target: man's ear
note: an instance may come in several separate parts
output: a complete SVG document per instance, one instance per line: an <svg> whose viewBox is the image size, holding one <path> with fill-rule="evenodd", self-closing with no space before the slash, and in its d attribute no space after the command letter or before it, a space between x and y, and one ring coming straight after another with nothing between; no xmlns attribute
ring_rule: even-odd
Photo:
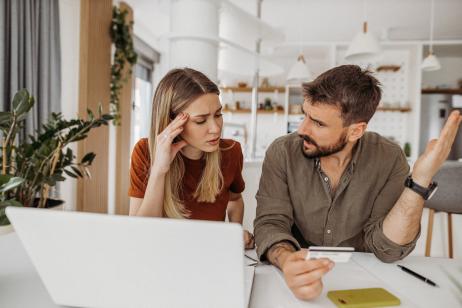
<svg viewBox="0 0 462 308"><path fill-rule="evenodd" d="M361 138L364 134L366 131L367 127L367 123L365 122L358 122L360 123L355 123L350 125L348 129L348 139L350 142L354 142Z"/></svg>

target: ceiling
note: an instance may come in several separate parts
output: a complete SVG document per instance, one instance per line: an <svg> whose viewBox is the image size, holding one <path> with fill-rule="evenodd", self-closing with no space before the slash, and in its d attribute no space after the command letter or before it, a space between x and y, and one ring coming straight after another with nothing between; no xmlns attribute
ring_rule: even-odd
<svg viewBox="0 0 462 308"><path fill-rule="evenodd" d="M307 42L327 42L350 41L356 32L361 29L363 18L363 0L262 0L262 19L285 34L286 40L282 44L292 44L300 41ZM429 40L430 0L366 0L367 19L369 23L369 29L382 39L397 40ZM169 0L125 0L134 8L136 26L157 37L166 34L169 30ZM435 27L434 34L436 40L462 40L462 0L435 0ZM256 0L228 0L253 15L256 11Z"/></svg>
<svg viewBox="0 0 462 308"><path fill-rule="evenodd" d="M275 27L281 29L286 35L286 41L299 41L300 35L298 29L301 28L301 41L350 41L356 32L360 30L363 19L363 0L263 0L262 5L262 19L270 23ZM430 0L367 0L366 4L367 18L370 30L383 39L387 36L391 40L429 40ZM449 40L462 39L462 0L435 0L435 25L434 30L436 40ZM230 0L235 4L255 15L256 9L255 1L243 0Z"/></svg>

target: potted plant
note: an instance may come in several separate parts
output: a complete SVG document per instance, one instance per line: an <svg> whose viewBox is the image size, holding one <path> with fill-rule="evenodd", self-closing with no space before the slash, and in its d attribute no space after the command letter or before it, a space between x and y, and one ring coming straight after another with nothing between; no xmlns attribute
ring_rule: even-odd
<svg viewBox="0 0 462 308"><path fill-rule="evenodd" d="M36 130L34 134L26 137L19 141L17 137L29 112L34 104L34 100L24 88L14 95L9 112L0 112L0 128L2 135L2 146L0 164L1 168L0 183L0 226L10 225L5 213L5 207L10 206L21 206L45 208L50 207L49 192L58 182L66 180L66 175L75 178L91 177L88 168L92 163L96 155L91 152L84 155L82 159L78 162L72 150L67 146L72 143L86 138L91 130L102 125L107 125L114 117L109 114L102 114L101 105L96 117L91 110L87 110L87 119L80 118L67 120L59 113L52 113L46 123Z"/></svg>

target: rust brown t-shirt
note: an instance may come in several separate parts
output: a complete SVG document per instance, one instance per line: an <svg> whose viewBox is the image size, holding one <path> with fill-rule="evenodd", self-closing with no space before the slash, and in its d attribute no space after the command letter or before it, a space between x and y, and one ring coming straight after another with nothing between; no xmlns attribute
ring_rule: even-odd
<svg viewBox="0 0 462 308"><path fill-rule="evenodd" d="M205 164L205 159L192 160L182 155L185 165L185 173L182 184L185 208L191 213L190 218L192 219L224 221L226 216L226 210L229 199L229 192L240 193L245 189L245 184L242 177L243 157L240 144L235 141L227 139L220 140L221 162L221 169L224 181L224 185L222 190L216 198L215 203L198 202L193 196L201 177ZM144 198L149 176L150 168L151 164L150 160L148 138L142 138L135 146L132 153L130 173L130 179L129 196L139 198Z"/></svg>

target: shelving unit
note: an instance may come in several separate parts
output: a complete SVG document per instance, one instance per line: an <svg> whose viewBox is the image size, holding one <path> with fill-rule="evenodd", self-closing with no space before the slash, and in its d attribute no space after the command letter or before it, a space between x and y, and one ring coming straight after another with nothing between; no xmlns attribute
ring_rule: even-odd
<svg viewBox="0 0 462 308"><path fill-rule="evenodd" d="M252 92L253 88L249 87L222 87L221 90L223 91L242 92ZM272 93L273 92L277 92L281 93L285 92L285 88L283 87L265 87L263 88L258 88L258 91L264 93L268 93L268 92Z"/></svg>
<svg viewBox="0 0 462 308"><path fill-rule="evenodd" d="M409 107L381 107L377 108L377 111L386 112L400 112L404 113L406 112L410 112L413 110Z"/></svg>
<svg viewBox="0 0 462 308"><path fill-rule="evenodd" d="M240 141L245 153L248 154L250 140L244 136L250 135L251 111L251 99L252 88L248 87L220 87L221 97L222 102L225 107L223 110L224 118L224 126L225 128L223 136L226 138L232 138ZM284 100L285 87L261 87L258 89L259 95L259 103L264 102L266 98L270 98L272 102L276 102L280 109L267 110L261 109L257 111L257 130L256 157L263 157L267 147L276 137L284 134L285 130L285 125L283 121L285 110L280 110ZM240 103L239 108L235 110L236 100ZM246 144L241 143L246 140Z"/></svg>
<svg viewBox="0 0 462 308"><path fill-rule="evenodd" d="M425 88L427 89L422 89L422 94L449 94L458 95L462 95L462 89L448 89L430 88Z"/></svg>
<svg viewBox="0 0 462 308"><path fill-rule="evenodd" d="M252 110L248 109L240 109L234 110L230 109L226 109L222 111L225 113L229 113L244 114L250 114ZM257 110L257 114L284 114L284 110Z"/></svg>
<svg viewBox="0 0 462 308"><path fill-rule="evenodd" d="M423 94L439 94L462 95L462 89L458 89L456 85L445 81L451 88L436 88L436 84L423 80L423 74L421 70L422 55L426 54L425 47L426 42L386 42L382 44L383 51L381 57L369 63L353 63L345 61L344 55L348 47L347 43L320 43L305 44L305 50L309 66L315 78L321 73L333 67L345 64L356 64L372 71L382 84L382 101L368 126L368 130L377 132L382 135L389 138L402 146L406 143L410 143L412 151L410 159L411 163L416 160L420 152L421 110L421 99ZM259 88L261 102L266 96L284 107L284 111L258 111L258 125L265 125L264 121L270 121L272 126L266 125L265 129L257 128L257 139L260 139L260 130L264 136L271 134L273 140L281 134L278 128L283 127L282 135L287 133L288 129L293 131L303 119L303 114L299 112L299 107L290 107L303 103L301 85L289 85L284 88L280 87ZM250 97L251 88L227 87L221 89L223 93L227 92ZM245 117L248 111L229 111L234 114L235 120L238 116ZM280 84L285 82L284 78L270 78L271 84ZM427 84L427 88L422 89L422 84ZM250 108L246 106L241 104L241 108ZM462 46L462 41L456 43ZM445 42L438 42L440 46ZM455 44L453 41L447 44ZM271 132L267 132L268 127Z"/></svg>

